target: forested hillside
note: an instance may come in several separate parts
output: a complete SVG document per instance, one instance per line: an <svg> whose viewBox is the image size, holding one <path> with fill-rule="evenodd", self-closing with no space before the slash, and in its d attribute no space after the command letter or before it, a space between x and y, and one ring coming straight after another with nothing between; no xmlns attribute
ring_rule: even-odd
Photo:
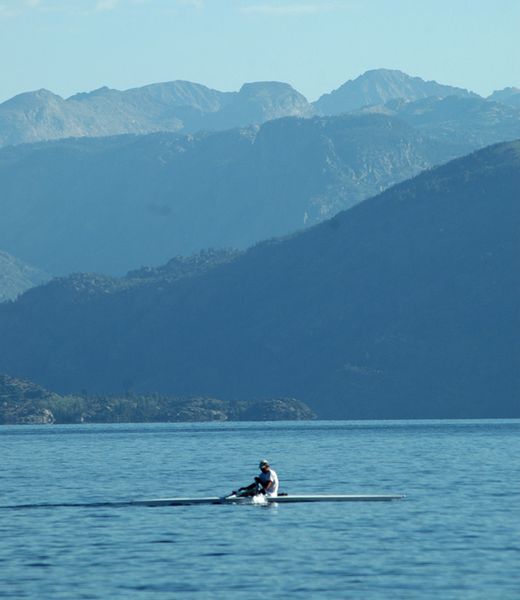
<svg viewBox="0 0 520 600"><path fill-rule="evenodd" d="M142 266L160 265L176 255L186 255L208 248L245 248L266 238L288 234L331 216L390 185L414 175L443 158L440 148L403 122L381 114L308 119L279 119L257 127L193 136L181 136L169 133L92 139L77 139L0 149L0 237L5 250L57 276L83 270L119 275Z"/></svg>
<svg viewBox="0 0 520 600"><path fill-rule="evenodd" d="M157 276L118 280L115 285L86 276L61 279L28 292L16 302L0 307L0 370L31 378L63 393L84 389L93 392L150 391L182 395L205 395L235 399L248 396L295 397L309 403L320 417L347 418L520 417L520 376L518 331L520 295L520 141L490 147L404 182L305 232L283 240L267 242L205 270L168 280Z"/></svg>

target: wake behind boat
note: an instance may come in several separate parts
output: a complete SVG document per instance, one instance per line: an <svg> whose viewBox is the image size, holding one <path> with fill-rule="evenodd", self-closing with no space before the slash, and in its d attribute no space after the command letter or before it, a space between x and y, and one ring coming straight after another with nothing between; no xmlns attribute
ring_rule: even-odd
<svg viewBox="0 0 520 600"><path fill-rule="evenodd" d="M366 494L336 495L288 495L271 496L263 495L245 496L232 494L228 496L220 497L167 498L153 499L141 499L118 501L102 501L79 503L72 502L60 503L41 503L0 506L0 509L58 508L65 507L92 508L110 508L136 506L156 507L177 506L204 505L261 504L259 505L276 504L331 502L373 502L390 501L403 499L405 495L370 495Z"/></svg>

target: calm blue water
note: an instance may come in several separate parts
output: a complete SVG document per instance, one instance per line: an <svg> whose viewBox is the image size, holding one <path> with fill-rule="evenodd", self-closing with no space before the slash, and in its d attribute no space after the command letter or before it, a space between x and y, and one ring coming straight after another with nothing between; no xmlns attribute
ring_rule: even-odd
<svg viewBox="0 0 520 600"><path fill-rule="evenodd" d="M0 427L0 505L34 502L80 502L141 497L222 495L252 480L259 458L268 457L278 472L282 488L293 493L407 493L403 502L269 506L221 506L94 508L0 509L0 597L12 599L131 599L272 597L289 594L296 598L406 599L413 598L520 599L520 421L413 422L338 422L247 424L64 426Z"/></svg>

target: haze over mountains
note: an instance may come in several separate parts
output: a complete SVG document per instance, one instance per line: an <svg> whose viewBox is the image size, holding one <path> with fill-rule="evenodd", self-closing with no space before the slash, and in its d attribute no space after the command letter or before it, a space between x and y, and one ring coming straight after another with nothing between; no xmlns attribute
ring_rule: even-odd
<svg viewBox="0 0 520 600"><path fill-rule="evenodd" d="M318 222L424 170L493 143L520 138L520 110L472 96L451 96L408 101L400 99L336 117L284 118L229 131L188 135L161 133L147 135L72 139L0 149L0 238L3 250L54 275L85 270L117 275L144 265L158 265L179 254L186 255L210 247L245 247L267 238L289 234Z"/></svg>
<svg viewBox="0 0 520 600"><path fill-rule="evenodd" d="M221 92L196 83L180 81L153 84L124 91L104 87L89 93L79 93L66 100L44 89L33 92L26 92L0 104L0 146L72 137L113 135L127 133L141 134L162 131L189 133L203 130L212 131L263 123L273 119L288 116L310 117L314 114L334 115L357 110L369 105L379 105L395 99L413 101L430 97L443 98L449 96L477 98L476 94L463 89L413 77L396 70L375 69L347 82L334 91L325 94L314 103L309 103L305 97L286 83L274 82L257 82L245 84L238 92ZM490 99L520 108L519 96L515 87L492 94Z"/></svg>
<svg viewBox="0 0 520 600"><path fill-rule="evenodd" d="M519 236L520 142L503 143L454 160L486 145L520 138L518 90L510 87L484 99L468 91L410 77L396 71L380 70L366 73L312 104L285 83L247 84L238 93L224 93L186 82L153 85L125 92L103 89L64 100L47 92L19 96L0 106L0 139L8 145L0 150L0 301L8 300L47 277L26 262L54 275L93 270L106 275L78 274L53 281L0 306L0 372L33 380L59 392L138 393L242 399L290 397L310 403L319 416L335 418L520 417L518 364ZM20 141L49 137L66 138L19 145ZM124 278L108 277L131 270Z"/></svg>
<svg viewBox="0 0 520 600"><path fill-rule="evenodd" d="M499 102L504 104L509 105L515 108L520 108L520 88L512 87L507 87L502 90L496 91L491 94L487 99L495 102Z"/></svg>
<svg viewBox="0 0 520 600"><path fill-rule="evenodd" d="M178 254L188 254L210 247L246 247L260 240L292 232L320 221L401 180L408 178L441 159L438 148L405 123L384 115L368 115L305 119L280 119L249 128L186 137L168 133L95 139L76 139L36 145L24 145L0 150L0 203L3 217L0 223L0 240L7 251L56 275L82 270L121 274L138 266L159 264Z"/></svg>
<svg viewBox="0 0 520 600"><path fill-rule="evenodd" d="M431 97L410 101L399 99L390 101L385 104L366 107L357 112L363 114L383 114L398 118L413 127L429 139L437 142L444 148L451 148L452 157L464 155L473 150L502 141L511 141L520 138L520 111L510 106L495 102L491 102L475 96L464 97L455 95L443 98Z"/></svg>
<svg viewBox="0 0 520 600"><path fill-rule="evenodd" d="M434 81L425 81L419 77L412 77L400 71L385 69L370 70L354 80L348 81L331 93L322 95L315 103L316 109L322 114L332 115L358 110L363 107L384 104L394 99L402 99L406 101L413 101L429 97L441 98L449 96L479 97L474 93L464 89L440 84Z"/></svg>
<svg viewBox="0 0 520 600"><path fill-rule="evenodd" d="M0 146L70 137L93 136L103 136L126 133L147 133L159 131L190 132L204 129L211 130L220 130L252 123L260 123L283 116L310 116L312 109L303 96L286 84L274 82L264 82L245 84L239 92L225 93L210 89L205 86L183 81L155 84L122 92L106 88L101 88L90 93L80 93L66 100L46 90L21 94L0 105Z"/></svg>
<svg viewBox="0 0 520 600"><path fill-rule="evenodd" d="M515 107L518 88L506 88L485 100L468 91L409 76L398 71L382 69L367 72L312 104L287 84L269 82L245 84L239 92L221 92L183 81L151 85L122 92L105 88L64 100L46 90L20 95L0 105L0 143L17 145L22 141L81 136L48 143L0 149L0 249L55 276L84 270L115 274L144 265L157 265L178 254L186 255L210 247L245 247L267 238L287 234L309 226L430 167L490 144L520 138L520 109ZM351 111L349 115L313 117L315 113L335 113ZM133 132L135 137L113 137L106 134Z"/></svg>
<svg viewBox="0 0 520 600"><path fill-rule="evenodd" d="M261 244L210 269L168 280L160 272L119 280L77 275L26 292L17 302L0 306L0 371L31 379L60 392L79 390L117 392L127 389L182 394L207 394L230 398L289 395L308 402L321 418L520 417L519 311L520 293L518 266L520 251L520 141L491 147L417 176L321 224L288 239Z"/></svg>

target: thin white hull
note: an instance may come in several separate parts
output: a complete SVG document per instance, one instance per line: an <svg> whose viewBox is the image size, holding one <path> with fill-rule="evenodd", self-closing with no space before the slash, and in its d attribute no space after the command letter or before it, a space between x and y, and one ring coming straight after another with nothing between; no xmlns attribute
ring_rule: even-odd
<svg viewBox="0 0 520 600"><path fill-rule="evenodd" d="M262 496L246 497L229 496L225 497L172 498L132 500L124 501L79 503L59 503L37 504L27 504L11 506L4 506L0 508L14 508L18 509L31 508L70 507L101 508L135 506L159 507L166 506L208 505L257 504L276 504L328 502L363 502L388 501L404 499L404 495L287 495L275 497Z"/></svg>
<svg viewBox="0 0 520 600"><path fill-rule="evenodd" d="M252 503L261 504L270 504L274 503L278 504L297 503L335 502L376 501L387 501L403 499L404 495L288 495L273 497L265 496L243 497L230 496L226 497L192 498L181 498L161 499L145 501L138 501L140 504L148 506L167 506L201 504L235 504L239 503L248 504Z"/></svg>

